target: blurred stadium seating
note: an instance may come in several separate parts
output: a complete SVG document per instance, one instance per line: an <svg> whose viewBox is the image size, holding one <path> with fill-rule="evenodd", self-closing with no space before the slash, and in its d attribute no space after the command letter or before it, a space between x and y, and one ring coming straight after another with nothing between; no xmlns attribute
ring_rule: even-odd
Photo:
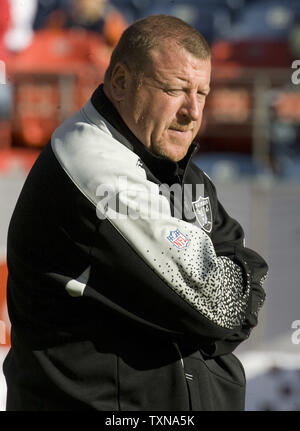
<svg viewBox="0 0 300 431"><path fill-rule="evenodd" d="M300 183L300 86L291 81L293 59L300 59L300 1L296 0L118 0L106 1L106 12L93 23L76 22L70 6L75 0L28 0L27 5L17 0L0 0L0 64L5 66L5 83L0 85L0 321L5 323L5 344L0 345L0 365L9 345L9 327L5 299L5 242L10 215L28 170L58 124L82 106L102 80L113 48L125 25L150 14L167 13L183 19L200 30L211 45L213 62L212 89L207 101L202 127L199 134L200 150L195 160L216 182L226 207L245 227L248 243L268 258L272 269L270 280L270 298L260 326L249 344L245 343L240 353L249 377L247 407L251 410L299 410L299 358L295 357L297 346L293 346L293 356L278 356L278 353L290 353L291 343L287 333L282 340L277 337L287 331L291 321L300 318L297 312L300 299L298 281ZM4 409L5 385L0 373L0 408ZM267 340L277 340L277 345L267 346ZM284 362L294 365L287 369ZM262 369L262 361L269 365Z"/></svg>
<svg viewBox="0 0 300 431"><path fill-rule="evenodd" d="M293 26L300 18L300 3L296 0L256 0L246 2L245 6L239 9L235 16L233 24L227 36L228 40L247 40L262 39L271 41L282 40L286 40Z"/></svg>
<svg viewBox="0 0 300 431"><path fill-rule="evenodd" d="M141 17L157 14L169 14L182 19L199 30L210 44L217 38L227 31L231 21L230 9L227 3L222 0L204 0L200 2L196 0L190 0L186 1L182 0L177 0L172 2L168 1L161 1L157 0L149 2L150 3L140 14Z"/></svg>
<svg viewBox="0 0 300 431"><path fill-rule="evenodd" d="M127 21L123 15L118 9L114 7L112 3L106 0L53 0L47 1L39 0L37 6L35 17L33 21L33 27L34 31L52 28L77 29L81 29L100 34L108 45L114 46L119 39L123 31L128 25Z"/></svg>
<svg viewBox="0 0 300 431"><path fill-rule="evenodd" d="M49 139L53 130L65 118L81 107L90 96L92 91L104 77L104 73L109 61L111 50L104 42L100 35L74 30L66 31L59 29L37 31L30 46L26 49L11 58L8 62L8 69L14 89L14 103L12 140L17 145L41 147L45 145Z"/></svg>
<svg viewBox="0 0 300 431"><path fill-rule="evenodd" d="M278 166L288 166L285 155L283 160L278 160L282 156L278 143L264 137L263 126L269 136L274 136L273 124L276 120L270 94L275 88L278 92L290 79L290 69L293 58L289 36L297 23L300 7L296 0L279 1L213 0L140 0L114 0L110 2L97 0L114 8L129 22L152 13L168 13L182 18L196 27L205 35L211 44L213 61L213 76L212 91L207 103L204 121L199 138L201 142L201 152L244 153L257 161L268 164L274 174L288 178L287 168L279 170ZM58 18L49 20L52 13L59 11L70 14L70 5L76 0L32 0L37 2L36 11L32 24L35 31L30 46L6 58L9 80L13 87L12 98L13 111L10 123L6 117L1 124L2 146L44 146L56 125L82 105L103 77L113 47L108 44L101 29L91 32L85 28L74 27ZM282 108L277 110L276 116L286 122ZM289 99L299 97L295 85ZM295 127L299 120L293 119ZM6 99L11 94L6 90ZM4 102L5 109L10 105Z"/></svg>

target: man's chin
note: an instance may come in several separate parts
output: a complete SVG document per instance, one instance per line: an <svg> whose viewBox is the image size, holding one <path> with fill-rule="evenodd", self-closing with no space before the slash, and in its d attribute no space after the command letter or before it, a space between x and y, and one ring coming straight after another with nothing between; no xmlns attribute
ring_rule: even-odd
<svg viewBox="0 0 300 431"><path fill-rule="evenodd" d="M176 148L167 149L162 153L160 154L164 157L172 161L177 162L178 162L183 159L186 155L188 151L190 145L184 149L181 147L177 149Z"/></svg>
<svg viewBox="0 0 300 431"><path fill-rule="evenodd" d="M151 151L158 156L159 156L171 161L178 162L183 159L186 155L191 144L191 143L184 145L181 142L180 144L170 143L170 145L166 145L162 146L158 145L152 146Z"/></svg>
<svg viewBox="0 0 300 431"><path fill-rule="evenodd" d="M183 154L178 155L178 154L163 153L159 153L155 152L154 154L163 158L170 161L177 162L181 161L186 155L188 153L186 152Z"/></svg>

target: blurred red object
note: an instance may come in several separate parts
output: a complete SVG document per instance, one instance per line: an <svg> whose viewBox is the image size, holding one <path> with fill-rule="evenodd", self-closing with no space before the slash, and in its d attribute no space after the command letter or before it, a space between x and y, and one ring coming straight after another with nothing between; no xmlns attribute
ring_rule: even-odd
<svg viewBox="0 0 300 431"><path fill-rule="evenodd" d="M284 92L279 94L274 104L275 112L279 119L285 120L292 121L290 122L300 123L300 93L294 92Z"/></svg>
<svg viewBox="0 0 300 431"><path fill-rule="evenodd" d="M26 176L30 170L35 162L40 152L40 150L29 148L9 148L5 149L0 149L0 174L5 176L10 174L9 173L16 168L24 172ZM1 250L1 243L0 245L0 252ZM1 261L1 255L0 258Z"/></svg>
<svg viewBox="0 0 300 431"><path fill-rule="evenodd" d="M6 33L9 28L11 21L10 7L9 0L0 0L0 59L5 59L7 54L7 49L6 47L4 38Z"/></svg>
<svg viewBox="0 0 300 431"><path fill-rule="evenodd" d="M212 44L212 59L214 66L225 66L233 68L247 67L266 68L285 68L290 66L292 60L287 41L250 40L248 41L218 41Z"/></svg>
<svg viewBox="0 0 300 431"><path fill-rule="evenodd" d="M104 25L103 34L107 43L113 47L115 47L117 44L124 30L127 28L128 24L124 18L122 14L115 10L112 10L106 17Z"/></svg>
<svg viewBox="0 0 300 431"><path fill-rule="evenodd" d="M207 104L207 109L212 121L220 123L227 123L238 124L247 122L251 114L252 102L252 98L250 92L245 88L232 88L223 87L217 88L212 92Z"/></svg>
<svg viewBox="0 0 300 431"><path fill-rule="evenodd" d="M81 107L88 99L93 91L104 78L104 74L109 62L112 49L104 41L102 37L86 30L73 30L51 29L39 31L35 34L31 45L23 51L10 57L8 64L8 75L14 86L14 108L13 135L18 144L34 147L42 147L46 144L55 128L66 118Z"/></svg>
<svg viewBox="0 0 300 431"><path fill-rule="evenodd" d="M12 122L8 119L1 119L0 117L0 149L7 148L9 148L11 145Z"/></svg>
<svg viewBox="0 0 300 431"><path fill-rule="evenodd" d="M24 72L39 73L49 73L53 72L60 73L70 73L70 71L80 73L80 67L87 65L92 65L97 67L101 70L107 66L111 53L111 49L104 41L102 37L92 32L84 30L49 29L45 30L37 31L30 46L26 49L11 57L9 63L9 67L12 73Z"/></svg>

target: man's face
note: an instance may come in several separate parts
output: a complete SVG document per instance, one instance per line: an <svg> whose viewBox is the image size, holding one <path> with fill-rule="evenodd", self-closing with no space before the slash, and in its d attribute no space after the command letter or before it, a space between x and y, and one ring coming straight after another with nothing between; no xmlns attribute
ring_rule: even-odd
<svg viewBox="0 0 300 431"><path fill-rule="evenodd" d="M211 66L210 60L203 60L196 58L187 51L174 44L165 44L152 52L151 59L147 64L141 86L137 87L133 78L128 86L125 99L120 110L121 115L129 128L142 143L154 153L176 161L181 160L186 154L188 149L198 132L201 124L204 105L209 89Z"/></svg>

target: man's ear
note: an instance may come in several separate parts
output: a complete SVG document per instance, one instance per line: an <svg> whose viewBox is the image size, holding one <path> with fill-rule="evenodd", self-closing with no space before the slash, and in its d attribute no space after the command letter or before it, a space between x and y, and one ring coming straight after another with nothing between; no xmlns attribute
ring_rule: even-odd
<svg viewBox="0 0 300 431"><path fill-rule="evenodd" d="M131 74L130 71L126 65L122 63L117 63L114 68L112 72L111 79L110 91L112 96L115 101L119 102L123 100L125 98L129 83Z"/></svg>

